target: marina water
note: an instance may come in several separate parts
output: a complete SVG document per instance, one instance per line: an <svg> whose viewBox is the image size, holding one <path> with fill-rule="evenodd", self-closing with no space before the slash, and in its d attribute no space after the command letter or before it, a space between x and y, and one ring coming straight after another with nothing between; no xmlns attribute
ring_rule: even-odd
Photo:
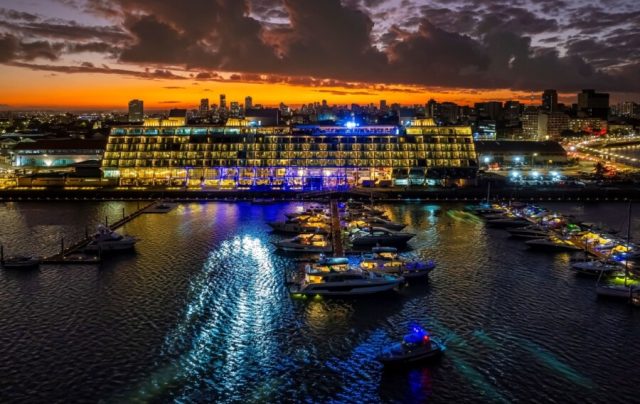
<svg viewBox="0 0 640 404"><path fill-rule="evenodd" d="M300 206L296 203L276 203L269 205L213 202L181 204L168 214L139 216L119 231L140 237L136 252L108 259L100 266L42 266L38 271L0 271L0 400L4 402L123 402L127 401L234 402L518 402L636 402L640 357L640 309L595 297L595 279L577 277L569 269L569 255L533 252L501 230L486 228L482 221L458 220L447 212L464 209L462 204L383 204L392 220L404 222L419 235L410 242L412 255L436 259L438 266L427 282L414 283L394 294L354 299L293 299L287 292L284 279L298 265L291 256L277 254L271 242L279 239L265 224ZM136 202L18 202L0 204L0 240L9 254L27 253L52 254L59 250L61 236L71 243L104 221L105 215L112 221L136 209ZM439 362L405 371L386 371L374 358L383 346L402 337L410 321L418 321L446 342L446 353ZM554 205L549 207L610 228L626 231L626 204ZM633 218L632 233L640 234L640 220Z"/></svg>

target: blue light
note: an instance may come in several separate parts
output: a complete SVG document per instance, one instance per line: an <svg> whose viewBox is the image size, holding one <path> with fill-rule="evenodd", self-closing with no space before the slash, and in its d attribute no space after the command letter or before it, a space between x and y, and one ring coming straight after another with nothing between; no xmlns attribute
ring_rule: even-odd
<svg viewBox="0 0 640 404"><path fill-rule="evenodd" d="M353 129L357 126L355 122L351 121L347 121L349 122L346 122L345 127L348 129Z"/></svg>

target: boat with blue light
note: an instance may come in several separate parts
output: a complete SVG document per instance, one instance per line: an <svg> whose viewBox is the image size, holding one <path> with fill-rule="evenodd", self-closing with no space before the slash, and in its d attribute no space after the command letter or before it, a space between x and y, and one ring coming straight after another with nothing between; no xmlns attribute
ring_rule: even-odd
<svg viewBox="0 0 640 404"><path fill-rule="evenodd" d="M402 341L393 344L383 349L377 358L384 366L406 366L431 360L438 358L444 352L445 348L443 344L436 338L432 337L430 333L418 325L410 325L411 332L403 337Z"/></svg>

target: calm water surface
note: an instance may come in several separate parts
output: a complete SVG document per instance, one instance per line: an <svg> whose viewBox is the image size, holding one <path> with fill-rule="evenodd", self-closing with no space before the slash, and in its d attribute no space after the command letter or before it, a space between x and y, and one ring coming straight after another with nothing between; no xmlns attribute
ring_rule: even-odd
<svg viewBox="0 0 640 404"><path fill-rule="evenodd" d="M0 270L0 402L169 402L426 402L637 402L640 377L640 309L596 298L593 279L576 277L568 269L569 255L532 252L500 230L488 229L482 223L456 221L446 214L448 210L462 209L462 205L385 205L392 219L405 221L418 236L411 242L412 253L439 262L428 283L418 282L395 294L359 299L291 299L283 281L296 264L291 257L277 254L271 242L278 239L264 222L278 219L299 205L291 202L258 207L247 203L181 204L169 214L144 215L127 224L121 231L142 238L134 253L109 260L101 266L44 266L34 272ZM59 247L61 236L70 243L108 217L112 220L136 207L136 203L64 203L24 202L0 204L0 239L9 253L54 253ZM387 372L374 359L384 345L401 337L410 321L418 321L446 340L447 352L440 362L414 370ZM571 205L556 204L549 207L617 230L627 224L625 204ZM640 235L640 220L633 218L633 232Z"/></svg>

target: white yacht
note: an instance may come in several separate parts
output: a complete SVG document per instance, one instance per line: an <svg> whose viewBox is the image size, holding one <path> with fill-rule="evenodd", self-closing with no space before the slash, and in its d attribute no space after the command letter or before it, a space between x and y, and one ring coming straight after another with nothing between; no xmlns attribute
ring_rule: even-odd
<svg viewBox="0 0 640 404"><path fill-rule="evenodd" d="M373 227L368 229L357 229L350 237L350 241L353 246L361 247L370 246L401 246L405 244L416 235L412 233L398 232L379 227Z"/></svg>
<svg viewBox="0 0 640 404"><path fill-rule="evenodd" d="M403 277L408 280L411 279L427 277L437 264L433 261L408 260L399 256L396 248L392 247L374 247L371 254L365 254L360 264L360 268L376 273L398 275Z"/></svg>
<svg viewBox="0 0 640 404"><path fill-rule="evenodd" d="M326 253L332 251L332 245L325 235L318 233L303 233L293 238L276 242L273 244L279 249L289 252L314 253Z"/></svg>
<svg viewBox="0 0 640 404"><path fill-rule="evenodd" d="M124 251L133 249L137 240L134 236L122 235L102 225L98 227L98 232L92 236L91 240L84 249L86 251L99 252Z"/></svg>
<svg viewBox="0 0 640 404"><path fill-rule="evenodd" d="M384 292L399 288L404 281L404 278L391 275L383 275L356 269L352 269L344 271L330 271L328 272L308 269L305 274L302 280L289 286L292 294L312 295L335 296L346 296L371 294Z"/></svg>
<svg viewBox="0 0 640 404"><path fill-rule="evenodd" d="M376 226L384 228L395 231L400 231L406 227L406 225L401 223L395 222L376 216L364 216L356 215L348 218L355 227L367 227Z"/></svg>

